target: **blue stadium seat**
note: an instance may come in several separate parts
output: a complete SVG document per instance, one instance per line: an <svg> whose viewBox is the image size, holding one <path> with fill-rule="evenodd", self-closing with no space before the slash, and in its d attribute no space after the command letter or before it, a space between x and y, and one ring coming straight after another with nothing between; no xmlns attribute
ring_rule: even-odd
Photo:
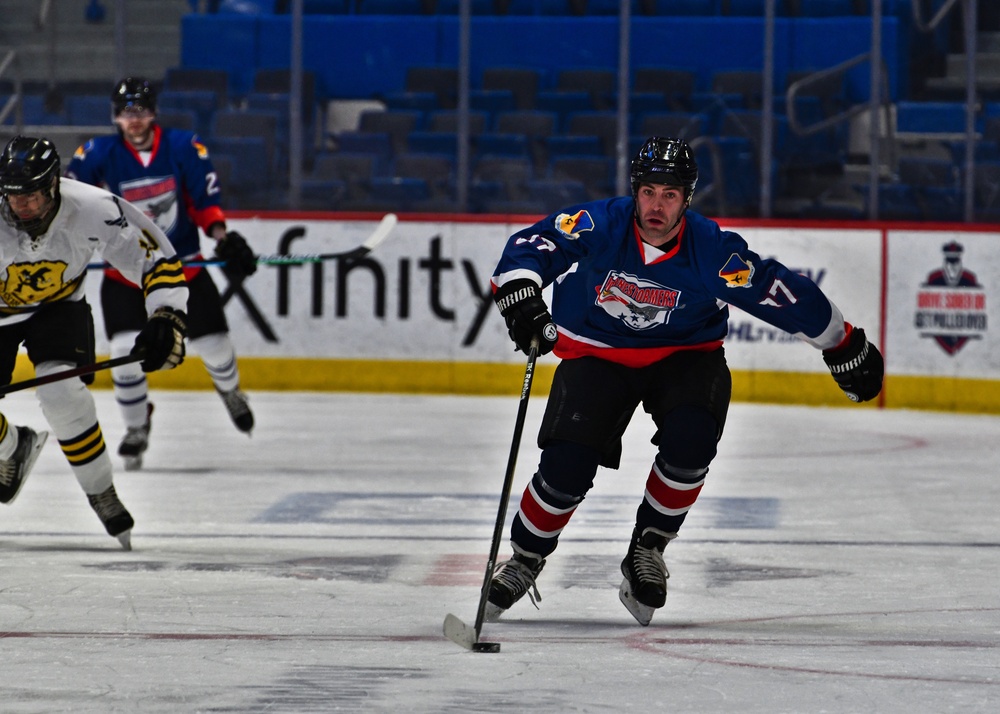
<svg viewBox="0 0 1000 714"><path fill-rule="evenodd" d="M239 136L223 136L214 139L209 149L213 160L216 155L229 157L232 167L232 174L229 180L229 189L237 193L243 194L261 191L271 186L271 175L268 169L270 160L267 143L263 137Z"/></svg>
<svg viewBox="0 0 1000 714"><path fill-rule="evenodd" d="M549 207L548 211L553 212L559 209L589 201L590 197L582 181L566 179L532 179L525 184L529 196L534 200L540 201L544 205Z"/></svg>
<svg viewBox="0 0 1000 714"><path fill-rule="evenodd" d="M689 141L697 137L705 135L708 122L708 118L704 113L674 112L651 112L640 115L637 120L637 133L647 137L656 135L680 138Z"/></svg>
<svg viewBox="0 0 1000 714"><path fill-rule="evenodd" d="M486 16L493 15L497 13L496 5L494 0L471 0L470 9L472 15L481 16ZM461 0L438 0L436 6L435 10L437 14L457 15L459 13Z"/></svg>
<svg viewBox="0 0 1000 714"><path fill-rule="evenodd" d="M217 99L215 94L208 90L164 90L157 96L157 110L178 111L190 111L194 113L197 119L195 132L203 136L207 136L210 130L212 118L217 108Z"/></svg>
<svg viewBox="0 0 1000 714"><path fill-rule="evenodd" d="M657 16L711 16L720 14L719 0L653 0L650 14Z"/></svg>
<svg viewBox="0 0 1000 714"><path fill-rule="evenodd" d="M572 155L595 156L605 156L603 144L598 136L577 136L555 135L544 139L545 149L550 161L560 156Z"/></svg>
<svg viewBox="0 0 1000 714"><path fill-rule="evenodd" d="M486 132L473 137L474 152L476 156L492 155L522 158L530 158L529 141L525 134Z"/></svg>
<svg viewBox="0 0 1000 714"><path fill-rule="evenodd" d="M68 123L79 126L86 125L92 126L108 124L111 120L111 109L109 100L106 95L70 95L65 98L65 107Z"/></svg>
<svg viewBox="0 0 1000 714"><path fill-rule="evenodd" d="M380 202L388 203L397 207L397 210L406 211L418 210L421 203L431 199L432 195L430 186L426 180L418 177L378 176L371 179L369 183L372 198Z"/></svg>
<svg viewBox="0 0 1000 714"><path fill-rule="evenodd" d="M376 14L383 15L421 15L428 14L426 3L422 0L359 0L356 10L357 14L364 15Z"/></svg>
<svg viewBox="0 0 1000 714"><path fill-rule="evenodd" d="M578 112L595 110L595 105L591 93L586 91L550 91L542 90L536 95L535 106L536 110L554 112L557 116L559 129L564 129L566 125L566 120L569 115Z"/></svg>
<svg viewBox="0 0 1000 714"><path fill-rule="evenodd" d="M960 102L906 101L899 101L896 107L897 126L896 130L900 133L964 133L966 120L965 104Z"/></svg>
<svg viewBox="0 0 1000 714"><path fill-rule="evenodd" d="M458 133L441 131L436 132L426 131L417 131L410 133L407 137L406 147L408 152L443 154L451 156L453 160L457 160L458 148Z"/></svg>
<svg viewBox="0 0 1000 714"><path fill-rule="evenodd" d="M377 163L375 169L376 174L380 173L386 169L393 154L391 139L388 133L382 132L341 132L331 138L340 152L369 154L375 158Z"/></svg>
<svg viewBox="0 0 1000 714"><path fill-rule="evenodd" d="M854 0L799 0L800 4L800 16L812 18L827 17L839 17L852 16L856 14Z"/></svg>
<svg viewBox="0 0 1000 714"><path fill-rule="evenodd" d="M388 110L413 110L421 112L428 112L440 109L437 93L429 92L413 92L403 90L384 94L382 98Z"/></svg>
<svg viewBox="0 0 1000 714"><path fill-rule="evenodd" d="M923 219L923 214L915 189L911 186L904 184L888 184L879 186L878 195L878 217L885 220L910 220L917 221Z"/></svg>
<svg viewBox="0 0 1000 714"><path fill-rule="evenodd" d="M352 4L351 0L303 0L303 14L315 14L326 15L345 14L350 13ZM289 5L292 3L285 3Z"/></svg>

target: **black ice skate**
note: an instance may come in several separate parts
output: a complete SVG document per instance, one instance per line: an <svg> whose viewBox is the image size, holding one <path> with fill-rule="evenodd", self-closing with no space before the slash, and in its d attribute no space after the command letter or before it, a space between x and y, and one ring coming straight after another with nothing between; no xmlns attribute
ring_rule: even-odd
<svg viewBox="0 0 1000 714"><path fill-rule="evenodd" d="M249 434L252 430L254 426L254 417L252 412L249 407L247 396L238 388L226 392L216 389L222 399L233 422L239 430Z"/></svg>
<svg viewBox="0 0 1000 714"><path fill-rule="evenodd" d="M37 432L26 426L17 427L18 444L11 458L7 460L0 460L0 503L9 504L14 501L31 471L48 436L48 431Z"/></svg>
<svg viewBox="0 0 1000 714"><path fill-rule="evenodd" d="M541 599L536 586L535 581L545 564L545 560L537 555L519 552L515 552L511 559L500 564L495 569L490 585L487 604L484 613L484 622L496 622L502 614L527 593L535 607Z"/></svg>
<svg viewBox="0 0 1000 714"><path fill-rule="evenodd" d="M152 403L148 403L145 423L138 427L128 427L126 433L119 446L118 453L123 459L125 470L130 471L141 469L143 453L147 450L149 435L151 428L151 415L155 407Z"/></svg>
<svg viewBox="0 0 1000 714"><path fill-rule="evenodd" d="M624 577L618 594L623 604L641 625L647 626L652 618L654 611L665 604L669 574L665 565L662 554L667 543L676 537L677 533L667 533L654 528L647 528L640 534L636 527L627 555L620 564Z"/></svg>
<svg viewBox="0 0 1000 714"><path fill-rule="evenodd" d="M125 550L131 550L130 535L135 522L118 497L113 485L100 494L87 494L88 499L92 507L103 523L109 535L116 537Z"/></svg>

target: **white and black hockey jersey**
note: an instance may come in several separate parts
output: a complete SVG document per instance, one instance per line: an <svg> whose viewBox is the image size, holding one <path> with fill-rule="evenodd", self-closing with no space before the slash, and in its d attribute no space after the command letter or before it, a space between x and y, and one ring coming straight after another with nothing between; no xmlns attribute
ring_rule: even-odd
<svg viewBox="0 0 1000 714"><path fill-rule="evenodd" d="M46 232L36 238L0 220L0 326L22 321L41 306L55 301L83 299L87 267L97 254L116 268L131 281L142 287L148 316L161 306L186 311L188 292L180 261L166 236L150 219L133 205L103 189L66 178L60 178L61 201L55 216Z"/></svg>

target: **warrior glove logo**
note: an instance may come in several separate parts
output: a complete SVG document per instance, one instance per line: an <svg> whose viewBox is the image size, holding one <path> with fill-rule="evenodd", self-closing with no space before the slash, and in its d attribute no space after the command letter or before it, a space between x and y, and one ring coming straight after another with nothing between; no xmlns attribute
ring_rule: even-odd
<svg viewBox="0 0 1000 714"><path fill-rule="evenodd" d="M635 330L643 330L666 324L669 320L671 312L679 307L680 291L666 287L630 274L614 271L609 273L604 282L598 289L596 304L603 308L608 314L620 320L629 327Z"/></svg>

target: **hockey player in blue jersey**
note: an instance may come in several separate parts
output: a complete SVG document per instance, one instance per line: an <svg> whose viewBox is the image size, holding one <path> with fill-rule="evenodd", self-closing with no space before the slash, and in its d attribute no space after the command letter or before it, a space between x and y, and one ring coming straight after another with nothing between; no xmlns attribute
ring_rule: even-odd
<svg viewBox="0 0 1000 714"><path fill-rule="evenodd" d="M665 604L668 572L662 557L666 544L675 537L702 488L724 427L731 395L731 378L723 350L730 303L818 348L837 383L852 401L871 401L881 390L884 369L881 354L811 280L753 252L742 237L689 209L699 172L690 146L678 139L651 137L630 163L631 195L587 203L550 216L510 237L492 279L495 299L515 344L525 353L536 339L540 355L552 351L560 358L537 439L541 452L538 469L524 491L511 528L512 559L499 564L491 578L485 620L494 621L526 593L539 599L535 581L568 522L592 486L599 466L619 467L622 436L639 403L654 421L656 453L637 512L630 546L622 563L621 601L640 624L648 625L655 610ZM553 285L551 315L542 295L542 288Z"/></svg>
<svg viewBox="0 0 1000 714"><path fill-rule="evenodd" d="M156 121L156 92L146 79L132 77L121 80L111 94L111 108L118 134L93 138L77 149L66 170L66 176L109 189L139 207L165 232L183 261L200 259L200 229L216 242L215 255L226 262L223 270L234 283L256 271L256 258L240 233L227 231L224 213L220 206L220 185L205 145L190 131L160 127ZM188 312L189 346L200 356L237 429L250 434L255 422L246 397L240 388L236 355L218 289L204 267L185 267L190 290ZM118 450L128 471L140 468L148 443L153 406L148 399L148 383L136 364L112 369L114 390L127 430ZM114 270L107 270L100 291L106 332L113 358L127 353L143 323L141 291Z"/></svg>

